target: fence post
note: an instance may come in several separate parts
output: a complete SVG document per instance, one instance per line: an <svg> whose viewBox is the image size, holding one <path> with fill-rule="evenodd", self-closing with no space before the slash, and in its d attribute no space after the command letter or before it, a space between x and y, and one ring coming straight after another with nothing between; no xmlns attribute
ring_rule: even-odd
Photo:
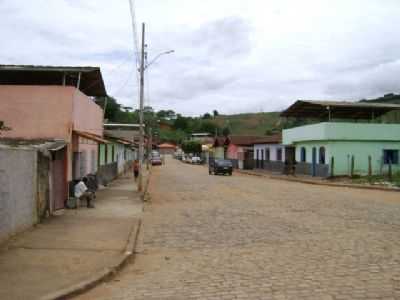
<svg viewBox="0 0 400 300"><path fill-rule="evenodd" d="M372 175L372 159L370 155L368 157L368 176L371 177Z"/></svg>
<svg viewBox="0 0 400 300"><path fill-rule="evenodd" d="M331 164L330 177L333 178L334 176L334 158L332 155L331 160Z"/></svg>
<svg viewBox="0 0 400 300"><path fill-rule="evenodd" d="M354 173L355 159L353 154L351 157L351 177L354 177Z"/></svg>

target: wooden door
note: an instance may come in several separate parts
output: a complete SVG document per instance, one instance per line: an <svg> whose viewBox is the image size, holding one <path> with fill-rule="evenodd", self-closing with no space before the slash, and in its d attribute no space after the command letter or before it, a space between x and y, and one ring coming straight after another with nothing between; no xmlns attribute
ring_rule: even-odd
<svg viewBox="0 0 400 300"><path fill-rule="evenodd" d="M68 195L67 194L66 168L66 153L65 148L55 152L53 152L52 163L52 193L53 209L56 210L63 209Z"/></svg>

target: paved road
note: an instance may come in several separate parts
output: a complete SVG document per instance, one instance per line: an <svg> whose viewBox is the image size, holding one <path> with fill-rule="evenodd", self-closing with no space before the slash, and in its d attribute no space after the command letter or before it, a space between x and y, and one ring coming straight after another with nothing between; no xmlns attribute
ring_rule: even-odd
<svg viewBox="0 0 400 300"><path fill-rule="evenodd" d="M99 286L78 299L319 299L400 299L400 193L372 191L309 185L236 174L232 176L209 176L205 167L188 165L169 159L167 165L155 169L151 187L152 203L147 208L136 262L125 269L115 280Z"/></svg>

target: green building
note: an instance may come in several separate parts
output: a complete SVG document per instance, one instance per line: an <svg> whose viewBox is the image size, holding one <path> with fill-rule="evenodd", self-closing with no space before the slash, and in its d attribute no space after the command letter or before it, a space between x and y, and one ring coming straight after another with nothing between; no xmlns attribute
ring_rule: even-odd
<svg viewBox="0 0 400 300"><path fill-rule="evenodd" d="M399 156L400 146L400 124L390 124L376 123L376 118L394 109L400 109L400 105L394 105L344 102L328 102L298 101L281 114L285 117L304 118L318 118L327 121L316 124L301 126L290 129L283 130L282 136L288 165L296 161L296 173L325 177L332 175L337 176L356 174L361 175L382 175L388 173L389 164L393 172L400 172Z"/></svg>
<svg viewBox="0 0 400 300"><path fill-rule="evenodd" d="M101 179L100 181L103 183L107 183L113 180L119 175L123 173L132 165L132 161L136 158L136 151L133 147L133 143L123 139L113 137L109 135L106 135L107 143L99 144L98 169L98 174Z"/></svg>

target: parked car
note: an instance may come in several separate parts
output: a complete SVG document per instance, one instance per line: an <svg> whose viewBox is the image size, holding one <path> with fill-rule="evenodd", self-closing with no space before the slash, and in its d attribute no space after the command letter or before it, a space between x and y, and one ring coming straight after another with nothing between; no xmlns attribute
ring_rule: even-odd
<svg viewBox="0 0 400 300"><path fill-rule="evenodd" d="M185 158L184 162L187 163L192 163L192 160L190 155L187 155Z"/></svg>
<svg viewBox="0 0 400 300"><path fill-rule="evenodd" d="M153 156L151 159L151 164L154 165L162 165L162 160L160 156Z"/></svg>
<svg viewBox="0 0 400 300"><path fill-rule="evenodd" d="M193 156L191 159L191 163L194 164L201 164L201 158L197 156Z"/></svg>
<svg viewBox="0 0 400 300"><path fill-rule="evenodd" d="M233 170L232 162L229 160L220 159L216 159L209 162L209 172L210 176L212 174L216 175L219 174L225 174L232 175L232 168Z"/></svg>

